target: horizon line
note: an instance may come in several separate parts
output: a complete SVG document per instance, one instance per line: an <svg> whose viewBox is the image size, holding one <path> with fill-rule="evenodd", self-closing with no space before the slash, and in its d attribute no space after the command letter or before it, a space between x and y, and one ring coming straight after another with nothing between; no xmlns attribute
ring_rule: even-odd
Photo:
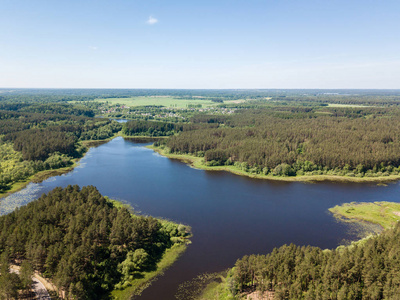
<svg viewBox="0 0 400 300"><path fill-rule="evenodd" d="M132 88L120 87L116 88L112 87L103 88L95 87L84 87L86 88L78 87L0 87L0 90L15 89L26 89L49 90L53 89L64 90L73 90L71 89L80 90L95 90L93 89L100 90L400 90L400 88L136 88L138 87Z"/></svg>

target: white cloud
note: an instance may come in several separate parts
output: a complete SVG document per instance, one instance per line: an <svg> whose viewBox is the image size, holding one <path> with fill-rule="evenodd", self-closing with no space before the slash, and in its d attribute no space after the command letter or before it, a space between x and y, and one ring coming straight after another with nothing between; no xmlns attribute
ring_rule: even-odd
<svg viewBox="0 0 400 300"><path fill-rule="evenodd" d="M146 22L146 23L150 25L154 25L154 24L158 23L158 19L154 18L155 17L150 16Z"/></svg>
<svg viewBox="0 0 400 300"><path fill-rule="evenodd" d="M98 47L96 46L89 46L90 49L94 51L98 50Z"/></svg>

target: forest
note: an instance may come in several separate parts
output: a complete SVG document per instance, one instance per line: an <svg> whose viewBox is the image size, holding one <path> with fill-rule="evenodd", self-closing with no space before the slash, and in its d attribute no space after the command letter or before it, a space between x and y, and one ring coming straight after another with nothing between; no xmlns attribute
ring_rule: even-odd
<svg viewBox="0 0 400 300"><path fill-rule="evenodd" d="M0 193L7 192L18 182L31 180L32 176L42 171L70 167L87 151L84 141L109 139L120 133L124 136L166 137L155 142L155 146L169 154L188 155L199 158L206 167L224 167L263 177L287 177L328 175L360 178L400 176L400 95L399 91L349 90L338 91L316 90L106 90L0 90ZM15 297L16 293L29 289L29 275L34 269L49 277L63 294L78 299L90 299L109 298L112 291L128 288L134 278L140 278L144 272L152 270L166 249L184 241L188 231L185 226L137 215L105 198L93 187L70 186L64 189L58 188L28 205L0 218L0 295ZM306 246L285 245L266 255L249 255L239 260L224 280L224 293L232 299L253 290L272 292L276 299L395 299L399 293L398 267L400 227L396 226L381 235L350 247L327 250ZM121 109L119 104L107 105L99 101L110 98L167 96L182 100L193 99L211 100L216 105L212 108L192 107L139 106ZM21 265L23 273L20 277L7 271L10 264ZM117 123L112 117L129 119L127 123Z"/></svg>
<svg viewBox="0 0 400 300"><path fill-rule="evenodd" d="M321 175L355 177L382 177L399 174L400 158L398 154L400 149L399 131L400 111L397 107L400 97L399 91L349 90L345 91L313 90L173 90L169 91L157 90L25 90L1 93L0 132L3 142L13 144L13 149L21 154L25 165L44 162L52 155L64 156L62 165L71 165L71 159L81 156L84 151L79 142L83 140L99 140L109 138L121 129L124 136L169 136L155 144L174 154L186 154L203 158L205 167L224 166L250 175L279 177ZM128 108L108 114L131 119L123 125L105 119L93 118L94 115L105 115L101 110L102 104L95 101L99 98L145 96L154 97L161 94L182 99L220 99L214 109L180 109L157 106L141 106ZM24 176L18 176L3 174L0 184L3 191L20 178L26 178L49 165L45 163L33 171L31 166ZM227 104L223 100L246 99L240 102ZM20 162L14 163L21 166Z"/></svg>
<svg viewBox="0 0 400 300"><path fill-rule="evenodd" d="M228 99L244 99L248 98L255 99L263 99L267 97L272 97L283 100L292 97L297 101L307 99L316 98L333 99L337 101L344 101L350 103L344 99L351 99L359 103L369 101L373 104L384 101L393 104L399 100L400 94L399 90L394 90L366 89L362 90L358 89L277 89L197 89L193 90L189 89L0 89L0 101L13 101L22 102L26 101L47 102L80 101L92 100L102 98L121 98L145 96L170 96L184 98L197 98L201 97L205 98Z"/></svg>
<svg viewBox="0 0 400 300"><path fill-rule="evenodd" d="M315 247L307 246L285 245L275 249L267 255L255 255L245 256L237 261L234 268L230 270L221 287L221 298L216 295L213 299L241 299L242 292L247 293L257 291L264 293L268 293L276 299L322 299L353 300L362 299L367 300L390 299L397 299L400 294L400 282L399 278L400 266L400 227L398 223L394 228L386 230L381 234L346 247L339 247L334 250L325 250Z"/></svg>
<svg viewBox="0 0 400 300"><path fill-rule="evenodd" d="M184 243L189 231L189 227L170 222L160 221L154 218L135 215L125 206L117 205L101 195L95 187L91 186L81 188L77 186L69 186L65 188L56 188L47 194L7 215L0 217L0 251L1 255L0 296L5 295L9 298L14 296L21 283L8 271L7 265L29 264L29 269L38 271L48 278L57 286L59 293L74 299L109 299L111 290L129 287L132 280L141 277L141 273L154 269L166 249L178 243Z"/></svg>
<svg viewBox="0 0 400 300"><path fill-rule="evenodd" d="M20 105L16 103L0 103L0 126L0 192L7 192L16 182L24 180L41 171L61 168L73 165L73 160L82 156L87 149L81 142L87 140L101 140L109 138L121 130L121 125L117 122L106 119L92 118L93 112L84 107L62 104L40 104L24 103Z"/></svg>
<svg viewBox="0 0 400 300"><path fill-rule="evenodd" d="M246 109L240 110L230 116L199 115L192 118L193 124L214 124L213 128L202 127L192 130L186 130L165 140L159 141L155 145L167 149L170 153L191 155L204 158L204 164L208 166L231 166L248 173L274 176L335 175L354 177L366 177L399 175L400 157L400 110L392 108L349 108L281 107L277 106L272 108Z"/></svg>
<svg viewBox="0 0 400 300"><path fill-rule="evenodd" d="M192 123L173 123L154 121L150 121L133 120L127 122L123 124L122 129L122 134L129 136L150 136L154 137L165 136L171 136L178 133L185 131L189 131L210 128L216 128L219 126L216 124Z"/></svg>
<svg viewBox="0 0 400 300"><path fill-rule="evenodd" d="M280 177L321 175L355 177L359 178L397 176L400 172L400 139L399 132L400 110L397 106L400 102L400 93L395 90L178 90L57 90L36 89L9 90L3 89L0 95L0 128L2 161L0 172L0 192L6 192L16 182L25 180L37 172L71 166L74 159L81 157L86 150L81 142L87 140L103 140L111 137L121 130L124 136L136 136L169 137L154 144L172 154L184 154L202 158L206 167L221 166L245 174L260 176ZM158 106L141 106L119 109L121 105L105 108L103 103L95 100L111 98L147 97L152 98L166 96L183 101L189 99L212 100L217 106L209 108L182 108ZM127 118L131 120L123 125L105 118L94 118L94 116Z"/></svg>

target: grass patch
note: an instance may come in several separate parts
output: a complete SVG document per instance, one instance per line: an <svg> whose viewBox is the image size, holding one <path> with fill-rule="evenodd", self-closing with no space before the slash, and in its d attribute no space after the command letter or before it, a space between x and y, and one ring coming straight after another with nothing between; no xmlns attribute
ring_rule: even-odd
<svg viewBox="0 0 400 300"><path fill-rule="evenodd" d="M385 202L363 203L364 202L359 203L351 202L353 203L348 203L338 206L329 209L337 219L347 222L359 222L361 221L373 223L382 226L382 228L387 229L392 228L400 219L400 203Z"/></svg>
<svg viewBox="0 0 400 300"><path fill-rule="evenodd" d="M39 183L51 177L55 176L59 176L63 174L65 174L72 171L77 164L77 162L73 162L75 163L71 166L57 169L46 170L39 172L32 176L30 182Z"/></svg>
<svg viewBox="0 0 400 300"><path fill-rule="evenodd" d="M214 281L208 284L205 288L201 294L201 295L196 298L198 300L216 300L214 299L223 300L232 300L239 299L239 295L236 295L236 297L231 293L227 290L226 283L226 278L220 276L222 282Z"/></svg>
<svg viewBox="0 0 400 300"><path fill-rule="evenodd" d="M348 107L351 108L359 108L374 107L372 106L361 105L353 104L346 104L332 103L328 103L328 107L337 107L341 108L345 107L344 108Z"/></svg>
<svg viewBox="0 0 400 300"><path fill-rule="evenodd" d="M215 273L206 273L198 275L198 276L190 281L185 282L179 286L177 294L175 296L176 299L181 300L214 300L216 299L221 300L236 299L232 298L232 294L227 290L227 279L229 281L228 270L224 271Z"/></svg>
<svg viewBox="0 0 400 300"><path fill-rule="evenodd" d="M133 210L133 208L128 204L122 202L118 200L111 199L107 196L104 196L105 199L109 202L115 207L119 209L122 208L126 208L130 211L132 212Z"/></svg>
<svg viewBox="0 0 400 300"><path fill-rule="evenodd" d="M313 175L291 176L286 177L269 175L255 174L249 173L234 166L205 166L203 157L198 157L186 154L172 154L168 152L168 149L162 149L153 145L147 146L147 148L151 149L164 156L172 159L176 159L184 162L197 169L201 169L211 171L227 171L235 174L252 178L290 182L321 182L325 181L342 182L348 182L363 183L367 182L374 183L386 183L392 181L400 180L400 175L393 175L378 177L351 177L335 175Z"/></svg>

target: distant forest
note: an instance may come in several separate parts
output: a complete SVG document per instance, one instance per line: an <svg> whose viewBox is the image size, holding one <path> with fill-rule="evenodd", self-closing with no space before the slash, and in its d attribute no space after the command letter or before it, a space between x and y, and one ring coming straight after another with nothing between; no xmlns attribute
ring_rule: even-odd
<svg viewBox="0 0 400 300"><path fill-rule="evenodd" d="M230 166L238 170L252 174L277 176L320 175L337 175L353 177L377 177L400 174L400 138L399 134L400 108L400 90L147 90L35 89L0 89L0 193L10 190L16 182L24 181L40 171L57 169L73 165L73 159L81 157L86 150L82 142L86 140L103 140L113 136L120 131L127 136L168 136L169 138L155 144L175 154L188 154L204 158L205 166ZM193 99L212 100L215 105L211 110L189 107L184 109L149 106L141 106L120 110L117 105L109 115L100 110L103 104L96 99L139 97L167 96L182 100ZM123 125L109 119L110 115L132 120ZM223 101L240 99L229 103ZM349 108L342 105L354 105ZM152 117L158 121L149 121Z"/></svg>
<svg viewBox="0 0 400 300"><path fill-rule="evenodd" d="M378 103L386 105L400 105L400 90L368 90L346 89L342 90L332 89L244 89L198 89L194 90L188 89L0 89L0 102L4 101L21 102L30 102L32 101L41 103L73 101L90 101L102 98L123 98L149 96L168 96L185 99L204 97L205 98L220 100L255 99L259 99L271 98L275 101L292 101L296 102L305 101L312 101L326 103L331 102L353 104L366 104L375 105Z"/></svg>

